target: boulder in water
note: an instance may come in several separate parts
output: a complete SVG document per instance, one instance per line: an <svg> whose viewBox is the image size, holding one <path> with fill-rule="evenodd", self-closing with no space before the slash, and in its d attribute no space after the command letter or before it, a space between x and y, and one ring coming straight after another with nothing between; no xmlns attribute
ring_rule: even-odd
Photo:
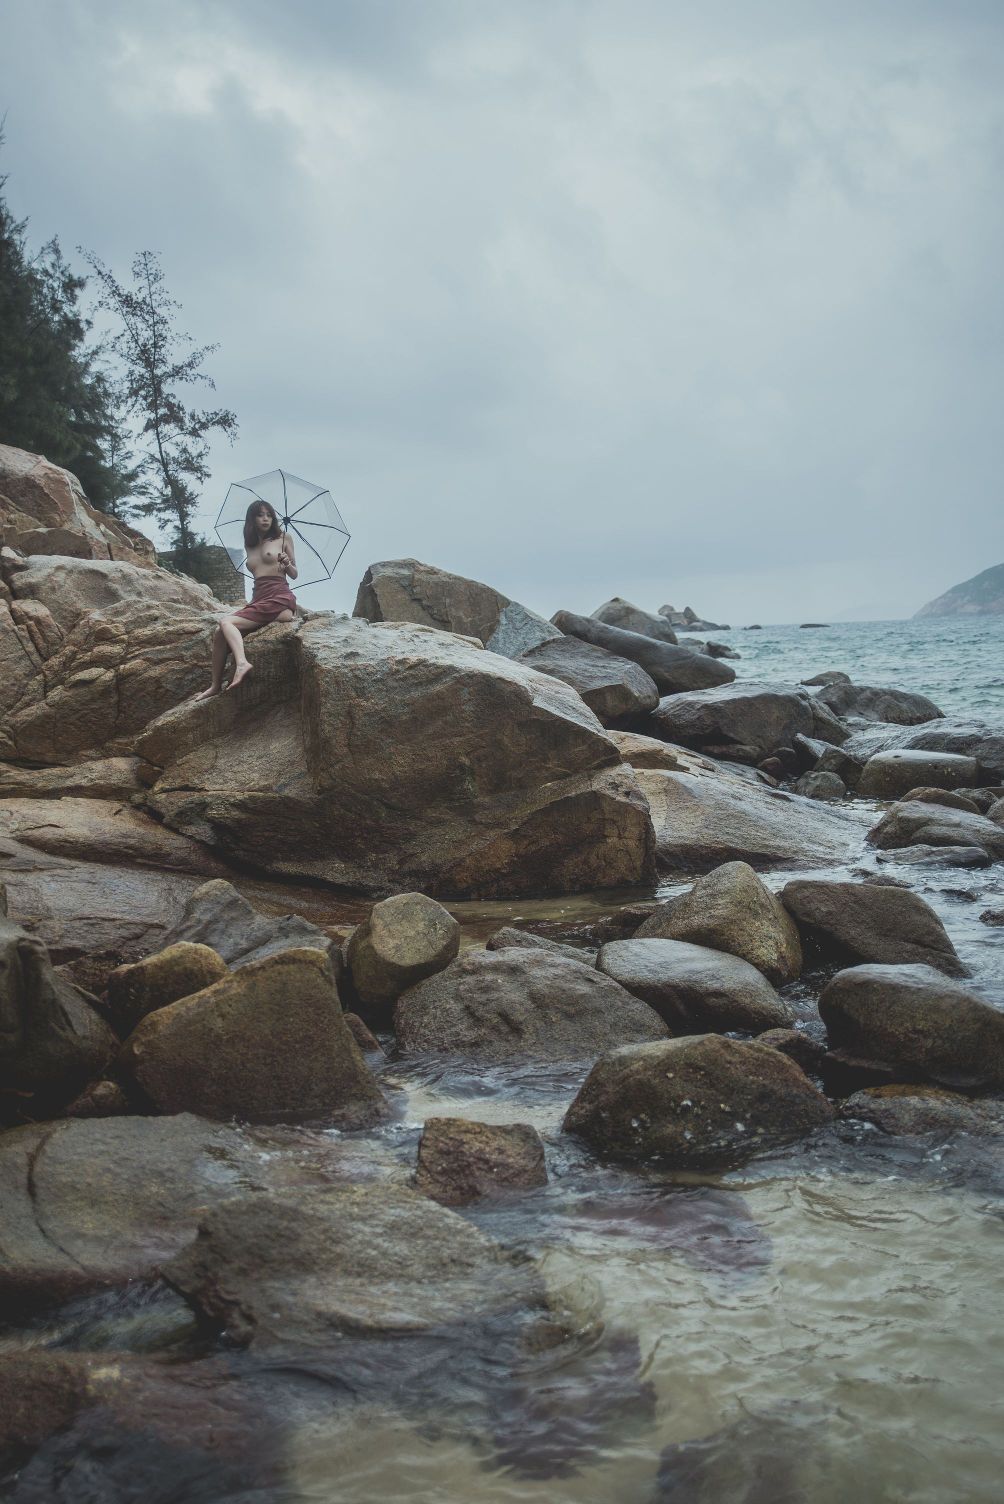
<svg viewBox="0 0 1004 1504"><path fill-rule="evenodd" d="M1004 860L1004 830L987 817L923 801L902 801L892 806L868 834L869 843L885 851L914 846L981 847L994 860Z"/></svg>
<svg viewBox="0 0 1004 1504"><path fill-rule="evenodd" d="M750 749L741 756L743 761L758 762L782 746L790 747L796 734L812 735L813 721L809 696L790 688L743 681L738 683L669 695L662 699L652 717L654 723L667 740L700 750L728 748Z"/></svg>
<svg viewBox="0 0 1004 1504"><path fill-rule="evenodd" d="M937 914L919 895L903 888L865 883L798 879L786 884L779 899L794 919L804 939L824 961L854 965L861 963L932 965L950 977L968 974Z"/></svg>
<svg viewBox="0 0 1004 1504"><path fill-rule="evenodd" d="M509 950L466 952L441 972L403 993L395 1012L395 1029L400 1047L407 1053L438 1051L478 1061L583 1060L617 1045L666 1038L666 1027L654 1011L606 975L564 957L545 952Z"/></svg>
<svg viewBox="0 0 1004 1504"><path fill-rule="evenodd" d="M867 761L858 784L858 791L862 796L877 799L900 799L916 787L924 785L950 790L975 784L978 777L977 759L956 754L927 752L917 749L895 749L875 754Z"/></svg>
<svg viewBox="0 0 1004 1504"><path fill-rule="evenodd" d="M509 949L542 951L561 956L591 967L595 967L596 951L567 944L530 931L510 926L504 926L493 934L486 942L486 949L491 952Z"/></svg>
<svg viewBox="0 0 1004 1504"><path fill-rule="evenodd" d="M820 689L817 699L840 717L852 716L861 719L911 726L943 717L943 713L930 699L917 693L890 688L845 683L832 683Z"/></svg>
<svg viewBox="0 0 1004 1504"><path fill-rule="evenodd" d="M1000 1101L974 1101L962 1095L936 1087L925 1087L914 1084L895 1084L862 1089L844 1100L839 1107L840 1117L870 1123L888 1135L951 1134L959 1132L981 1137L996 1137L1004 1134L1004 1104Z"/></svg>
<svg viewBox="0 0 1004 1504"><path fill-rule="evenodd" d="M444 1206L460 1206L502 1193L535 1188L547 1184L543 1144L536 1130L526 1123L490 1124L457 1118L435 1117L426 1120L419 1146L415 1183L418 1190Z"/></svg>
<svg viewBox="0 0 1004 1504"><path fill-rule="evenodd" d="M619 597L614 597L591 613L592 618L602 623L673 644L677 644L677 635L667 618L657 613L648 612Z"/></svg>
<svg viewBox="0 0 1004 1504"><path fill-rule="evenodd" d="M601 1058L591 1071L564 1120L564 1130L582 1137L601 1153L631 1160L657 1158L674 1168L701 1170L740 1164L758 1154L798 1139L833 1119L833 1109L796 1064L775 1049L707 1034L617 1050Z"/></svg>
<svg viewBox="0 0 1004 1504"><path fill-rule="evenodd" d="M702 945L669 939L636 938L608 943L600 949L597 968L646 1003L665 1021L672 1035L735 1030L758 1034L768 1029L790 1027L795 1017L760 971L737 956Z"/></svg>
<svg viewBox="0 0 1004 1504"><path fill-rule="evenodd" d="M690 891L662 903L636 932L636 938L661 938L688 942L732 954L753 965L775 986L797 979L802 969L802 953L798 930L790 915L746 862L729 862L698 879Z"/></svg>
<svg viewBox="0 0 1004 1504"><path fill-rule="evenodd" d="M802 774L795 784L795 792L803 797L824 801L842 801L848 790L842 779L836 773L825 771L812 771Z"/></svg>
<svg viewBox="0 0 1004 1504"><path fill-rule="evenodd" d="M366 1009L377 1012L388 1021L392 1005L407 988L443 969L455 958L459 950L460 926L454 917L436 901L420 893L403 893L375 904L367 918L353 930L346 948L346 957L355 994Z"/></svg>
<svg viewBox="0 0 1004 1504"><path fill-rule="evenodd" d="M583 617L569 611L558 611L552 619L554 625L567 635L572 636L639 664L664 694L684 690L696 690L711 686L731 683L735 678L735 672L721 661L666 642L660 642L646 635L607 625L590 617Z"/></svg>

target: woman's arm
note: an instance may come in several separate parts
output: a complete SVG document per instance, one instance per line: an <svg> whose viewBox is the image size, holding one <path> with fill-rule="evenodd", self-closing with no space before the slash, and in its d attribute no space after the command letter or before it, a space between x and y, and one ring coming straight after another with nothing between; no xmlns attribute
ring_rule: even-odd
<svg viewBox="0 0 1004 1504"><path fill-rule="evenodd" d="M298 573L295 557L295 550L292 537L286 532L283 536L283 543L279 561L288 577L296 580Z"/></svg>

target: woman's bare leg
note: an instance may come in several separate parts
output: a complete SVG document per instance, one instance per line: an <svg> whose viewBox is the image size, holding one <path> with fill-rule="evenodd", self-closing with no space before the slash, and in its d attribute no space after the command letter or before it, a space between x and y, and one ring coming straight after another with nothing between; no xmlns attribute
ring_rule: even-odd
<svg viewBox="0 0 1004 1504"><path fill-rule="evenodd" d="M213 697L223 690L223 679L228 653L233 652L235 660L235 670L230 689L251 671L251 666L246 657L243 644L243 633L254 629L257 624L240 617L228 617L221 620L214 634L212 646L212 679L210 687L195 697L200 700Z"/></svg>
<svg viewBox="0 0 1004 1504"><path fill-rule="evenodd" d="M201 700L216 696L221 692L223 685L223 676L229 649L222 628L218 624L212 640L212 678L210 686L194 698Z"/></svg>

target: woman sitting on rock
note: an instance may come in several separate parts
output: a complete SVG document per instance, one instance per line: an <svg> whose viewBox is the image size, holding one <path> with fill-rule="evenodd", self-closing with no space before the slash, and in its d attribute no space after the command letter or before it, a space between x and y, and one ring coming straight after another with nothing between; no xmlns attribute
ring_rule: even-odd
<svg viewBox="0 0 1004 1504"><path fill-rule="evenodd" d="M255 502L247 510L244 526L244 541L247 565L255 579L251 601L222 619L214 635L212 649L212 683L195 698L202 699L217 695L223 689L223 677L228 653L234 653L235 668L228 688L232 690L251 672L252 666L245 655L243 635L271 622L293 620L296 600L287 582L287 577L297 578L294 546L291 538L282 531L274 508L266 502Z"/></svg>

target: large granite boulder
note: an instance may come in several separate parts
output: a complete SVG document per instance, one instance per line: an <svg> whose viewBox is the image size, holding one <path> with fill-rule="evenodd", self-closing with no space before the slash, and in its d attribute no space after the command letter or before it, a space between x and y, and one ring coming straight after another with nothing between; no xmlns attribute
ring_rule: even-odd
<svg viewBox="0 0 1004 1504"><path fill-rule="evenodd" d="M1004 1089L1004 1013L927 965L862 965L839 972L825 987L819 999L819 1012L827 1028L831 1053L844 1061L888 1071L896 1080L928 1081L966 1092Z"/></svg>
<svg viewBox="0 0 1004 1504"><path fill-rule="evenodd" d="M534 646L561 634L545 619L491 587L410 558L378 562L368 568L359 587L353 615L371 622L413 623L477 639L490 651L515 659Z"/></svg>
<svg viewBox="0 0 1004 1504"><path fill-rule="evenodd" d="M465 1220L416 1191L388 1185L346 1187L237 1198L213 1208L203 1220L198 1239L163 1268L165 1276L207 1321L223 1329L231 1341L258 1351L338 1348L338 1338L413 1336L451 1326L463 1326L516 1309L542 1305L544 1296L534 1263L511 1254Z"/></svg>
<svg viewBox="0 0 1004 1504"><path fill-rule="evenodd" d="M59 857L126 866L151 867L164 872L177 871L204 876L230 871L226 864L199 843L161 825L141 809L106 799L66 797L44 801L37 799L0 799L0 835Z"/></svg>
<svg viewBox="0 0 1004 1504"><path fill-rule="evenodd" d="M859 851L865 834L862 817L853 809L829 806L756 783L714 772L679 773L645 769L635 774L649 804L656 837L656 855L660 870L667 873L702 873L737 859L755 868L827 866L845 862Z"/></svg>
<svg viewBox="0 0 1004 1504"><path fill-rule="evenodd" d="M647 635L607 625L590 617L584 617L568 611L558 611L551 621L565 635L572 636L635 662L649 675L663 695L683 690L699 690L708 686L729 684L735 679L735 672L720 660L665 642L661 642Z"/></svg>
<svg viewBox="0 0 1004 1504"><path fill-rule="evenodd" d="M858 783L858 791L862 796L877 799L898 799L920 787L950 790L976 785L978 778L978 764L975 758L956 754L927 752L919 749L895 749L875 754L867 761Z"/></svg>
<svg viewBox="0 0 1004 1504"><path fill-rule="evenodd" d="M316 949L289 950L242 967L201 991L146 1014L125 1043L119 1063L161 1112L192 1112L214 1119L269 1123L321 1122L352 1129L371 1126L385 1115L385 1102L345 1022L328 957Z"/></svg>
<svg viewBox="0 0 1004 1504"><path fill-rule="evenodd" d="M884 851L917 846L982 848L992 860L1004 860L1004 828L985 816L924 801L904 800L892 806L868 834L868 842Z"/></svg>
<svg viewBox="0 0 1004 1504"><path fill-rule="evenodd" d="M802 970L802 950L798 930L789 913L746 862L728 862L701 877L688 892L664 901L636 932L635 938L660 938L691 943L734 955L754 966L775 986L795 980Z"/></svg>
<svg viewBox="0 0 1004 1504"><path fill-rule="evenodd" d="M356 999L370 1012L386 1015L403 991L446 967L457 956L460 942L460 926L456 919L436 901L419 892L395 895L374 905L368 917L352 931L346 949L346 958Z"/></svg>
<svg viewBox="0 0 1004 1504"><path fill-rule="evenodd" d="M154 545L145 536L123 522L90 506L77 476L41 456L0 443L0 544L26 555L65 555L83 559L119 560L147 568L157 567Z"/></svg>
<svg viewBox="0 0 1004 1504"><path fill-rule="evenodd" d="M106 1067L117 1047L116 1037L80 991L55 972L44 943L8 919L0 919L0 1123L53 1115Z"/></svg>
<svg viewBox="0 0 1004 1504"><path fill-rule="evenodd" d="M780 895L781 902L793 917L807 943L823 960L851 966L861 963L904 964L925 964L953 977L967 974L939 917L919 895L907 889L877 884L799 879L788 883Z"/></svg>
<svg viewBox="0 0 1004 1504"><path fill-rule="evenodd" d="M793 1026L794 1015L759 970L737 956L703 946L670 939L636 938L604 944L598 955L597 968L655 1009L673 1035L736 1030L752 1033Z"/></svg>
<svg viewBox="0 0 1004 1504"><path fill-rule="evenodd" d="M915 725L943 717L943 712L928 698L917 693L890 688L854 684L834 683L824 686L818 693L818 700L840 717L850 717L902 725Z"/></svg>
<svg viewBox="0 0 1004 1504"><path fill-rule="evenodd" d="M653 638L660 641L676 644L678 639L674 630L668 619L663 615L645 610L620 597L614 597L591 613L592 618L602 623Z"/></svg>
<svg viewBox="0 0 1004 1504"><path fill-rule="evenodd" d="M630 1160L656 1158L675 1169L698 1170L737 1165L760 1153L800 1138L833 1119L833 1109L796 1063L775 1049L707 1034L617 1050L598 1060L563 1120L565 1130L583 1138L601 1153Z"/></svg>
<svg viewBox="0 0 1004 1504"><path fill-rule="evenodd" d="M654 681L638 664L574 637L562 636L537 646L522 655L522 661L540 672L552 675L574 688L603 724L652 710L659 703L659 692Z"/></svg>
<svg viewBox="0 0 1004 1504"><path fill-rule="evenodd" d="M586 1059L618 1045L665 1038L668 1030L655 1012L609 977L592 968L550 952L508 949L500 951L467 951L443 971L403 993L395 1009L395 1030L401 1049L407 1053L442 1052L472 1060L497 1062Z"/></svg>
<svg viewBox="0 0 1004 1504"><path fill-rule="evenodd" d="M407 888L434 895L487 896L582 889L648 880L653 873L653 836L647 808L635 779L593 715L570 687L457 637L424 627L316 616L284 639L285 673L262 697L257 664L244 692L181 707L150 725L136 746L157 774L149 805L164 822L268 874L316 878L377 893Z"/></svg>
<svg viewBox="0 0 1004 1504"><path fill-rule="evenodd" d="M815 734L810 696L800 689L744 681L687 693L666 695L652 715L653 724L667 740L700 750L736 756L738 760L756 764L779 747L791 747L797 734L811 736Z"/></svg>
<svg viewBox="0 0 1004 1504"><path fill-rule="evenodd" d="M264 1187L266 1166L260 1149L233 1128L184 1115L170 1118L126 1117L74 1120L23 1127L0 1135L0 1195L5 1213L0 1221L0 1306L23 1310L25 1300L64 1300L97 1288L155 1276L160 1264L190 1242L209 1202Z"/></svg>
<svg viewBox="0 0 1004 1504"><path fill-rule="evenodd" d="M426 1120L419 1146L415 1179L416 1188L442 1205L458 1206L507 1193L540 1187L547 1183L544 1148L539 1135L532 1125L524 1123L490 1124L459 1118L433 1117Z"/></svg>
<svg viewBox="0 0 1004 1504"><path fill-rule="evenodd" d="M188 894L181 913L160 939L160 949L187 942L209 947L220 955L228 965L238 967L284 951L307 947L333 953L332 939L316 925L296 914L268 917L256 911L228 880L217 879L202 884Z"/></svg>
<svg viewBox="0 0 1004 1504"><path fill-rule="evenodd" d="M1004 783L1004 729L979 721L947 717L917 726L892 726L878 724L856 730L844 745L843 750L864 761L876 753L902 748L975 757L978 763L980 784Z"/></svg>
<svg viewBox="0 0 1004 1504"><path fill-rule="evenodd" d="M0 755L35 763L59 764L85 757L121 756L132 752L135 735L155 716L206 686L218 605L205 587L163 570L141 568L129 563L39 556L24 561L5 551L0 567L7 594L0 594ZM255 667L260 669L257 641Z"/></svg>

